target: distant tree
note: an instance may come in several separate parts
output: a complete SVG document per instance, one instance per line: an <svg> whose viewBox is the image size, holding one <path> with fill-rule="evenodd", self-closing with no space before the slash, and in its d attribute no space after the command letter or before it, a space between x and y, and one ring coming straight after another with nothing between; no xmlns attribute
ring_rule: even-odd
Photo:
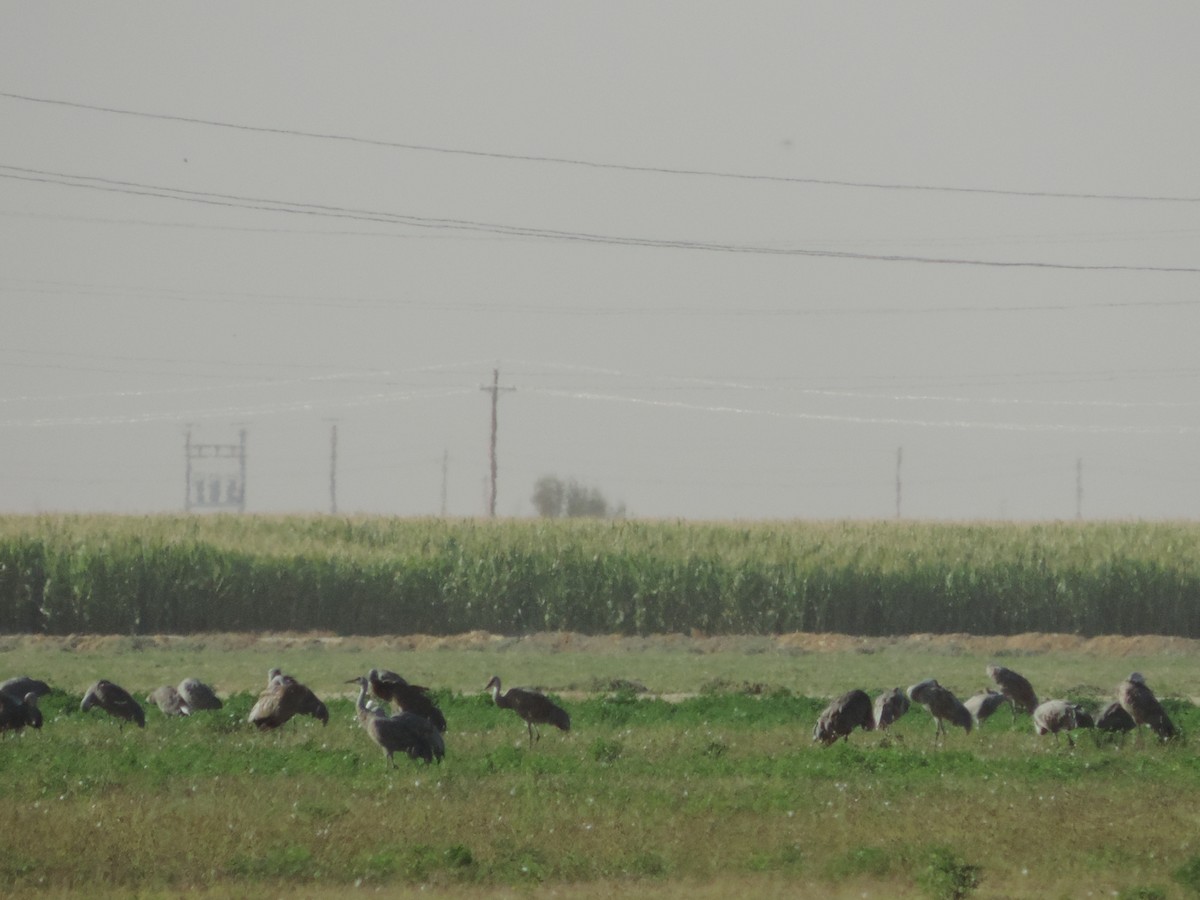
<svg viewBox="0 0 1200 900"><path fill-rule="evenodd" d="M590 517L599 518L618 517L624 515L624 505L613 508L598 489L587 487L574 480L566 482L554 476L544 476L536 482L532 501L540 516L547 518L570 517Z"/></svg>
<svg viewBox="0 0 1200 900"><path fill-rule="evenodd" d="M554 518L561 517L565 508L566 488L561 480L553 476L542 476L535 484L532 501L540 516L546 518Z"/></svg>

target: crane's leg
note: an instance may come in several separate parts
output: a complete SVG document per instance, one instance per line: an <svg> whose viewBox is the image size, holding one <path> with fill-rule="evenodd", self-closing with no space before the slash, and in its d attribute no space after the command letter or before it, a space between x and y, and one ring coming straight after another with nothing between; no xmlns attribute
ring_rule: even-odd
<svg viewBox="0 0 1200 900"><path fill-rule="evenodd" d="M532 722L527 722L527 726L529 737L529 745L531 749L534 742L533 731L534 733Z"/></svg>

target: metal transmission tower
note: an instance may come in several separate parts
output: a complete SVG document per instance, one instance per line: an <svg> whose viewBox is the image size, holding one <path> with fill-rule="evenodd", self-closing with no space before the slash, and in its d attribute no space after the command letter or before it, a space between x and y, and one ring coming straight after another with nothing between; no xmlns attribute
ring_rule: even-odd
<svg viewBox="0 0 1200 900"><path fill-rule="evenodd" d="M238 444L193 443L191 429L187 428L185 442L185 511L196 509L223 509L244 512L246 477L246 429L240 429Z"/></svg>
<svg viewBox="0 0 1200 900"><path fill-rule="evenodd" d="M489 517L494 518L496 514L497 486L497 467L498 395L501 390L514 391L514 387L500 387L498 369L493 369L493 383L489 386L481 386L481 390L491 392L491 423L489 453L490 477L488 496L488 503Z"/></svg>

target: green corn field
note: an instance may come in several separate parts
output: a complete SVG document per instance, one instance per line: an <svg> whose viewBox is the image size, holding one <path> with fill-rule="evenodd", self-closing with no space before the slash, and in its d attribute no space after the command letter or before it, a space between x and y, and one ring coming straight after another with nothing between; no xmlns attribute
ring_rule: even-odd
<svg viewBox="0 0 1200 900"><path fill-rule="evenodd" d="M764 634L800 631L874 635L932 633L1016 634L1035 631L1083 634L1158 634L1200 638L1200 524L1130 522L1019 524L1000 523L828 522L703 523L627 521L498 521L324 517L190 516L0 516L0 630L9 633L76 633L137 634L308 629L340 634L457 633L479 629L508 634L553 631L639 635L658 633Z"/></svg>

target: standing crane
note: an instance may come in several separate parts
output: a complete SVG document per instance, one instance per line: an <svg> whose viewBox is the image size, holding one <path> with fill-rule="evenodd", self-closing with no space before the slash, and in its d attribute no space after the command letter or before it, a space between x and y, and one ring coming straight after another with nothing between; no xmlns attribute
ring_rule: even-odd
<svg viewBox="0 0 1200 900"><path fill-rule="evenodd" d="M361 676L347 682L360 684L360 691L357 701L356 712L359 723L375 743L383 749L388 763L395 769L393 754L398 751L403 752L413 759L422 759L429 765L435 758L439 763L445 756L445 747L442 735L432 722L417 713L405 711L393 716L387 716L381 710L368 708L366 698L370 685L369 678Z"/></svg>
<svg viewBox="0 0 1200 900"><path fill-rule="evenodd" d="M856 727L860 727L865 731L873 731L876 726L872 702L868 694L859 688L845 693L831 702L821 714L814 728L813 740L825 746L832 746L839 738L847 740L850 734Z"/></svg>
<svg viewBox="0 0 1200 900"><path fill-rule="evenodd" d="M1177 730L1167 714L1140 672L1134 672L1118 686L1117 699L1121 706L1129 715L1137 726L1148 725L1162 741L1170 740L1176 736Z"/></svg>
<svg viewBox="0 0 1200 900"><path fill-rule="evenodd" d="M1014 720L1018 710L1032 714L1039 704L1038 698L1031 684L1025 677L1014 671L1005 667L993 664L989 664L986 668L987 675L996 683L1000 690L1010 701Z"/></svg>
<svg viewBox="0 0 1200 900"><path fill-rule="evenodd" d="M186 716L190 714L191 709L174 686L165 685L158 688L146 697L146 702L157 706L165 716Z"/></svg>
<svg viewBox="0 0 1200 900"><path fill-rule="evenodd" d="M549 724L566 732L570 730L570 718L568 713L541 693L521 688L512 688L502 694L500 677L494 675L489 681L485 689L490 690L496 707L514 710L527 724L531 748L536 738L540 742L540 731L535 726L542 724Z"/></svg>
<svg viewBox="0 0 1200 900"><path fill-rule="evenodd" d="M935 741L946 734L945 720L969 733L973 723L971 714L952 692L942 686L934 679L927 679L909 687L907 693L911 700L925 706L936 720Z"/></svg>
<svg viewBox="0 0 1200 900"><path fill-rule="evenodd" d="M186 678L179 683L176 689L183 701L191 711L204 710L217 710L222 708L223 704L211 687L195 678Z"/></svg>
<svg viewBox="0 0 1200 900"><path fill-rule="evenodd" d="M46 682L33 678L27 675L22 675L10 678L0 683L0 692L18 698L22 698L29 693L33 693L40 697L50 693L51 689Z"/></svg>
<svg viewBox="0 0 1200 900"><path fill-rule="evenodd" d="M248 716L248 721L260 730L270 730L281 726L298 714L309 715L321 721L324 726L328 723L329 715L325 704L306 686L291 676L283 674L274 668L269 675L267 688L260 695Z"/></svg>
<svg viewBox="0 0 1200 900"><path fill-rule="evenodd" d="M1053 733L1058 741L1059 732L1066 732L1069 745L1073 748L1075 744L1070 732L1077 728L1093 728L1094 721L1091 715L1079 705L1065 700L1048 700L1038 705L1033 712L1033 726L1036 734L1041 735Z"/></svg>
<svg viewBox="0 0 1200 900"><path fill-rule="evenodd" d="M143 709L127 691L112 682L102 679L92 685L85 694L81 703L81 712L87 712L94 707L98 707L110 715L120 720L120 726L123 731L124 722L133 721L141 728L145 728L145 715Z"/></svg>
<svg viewBox="0 0 1200 900"><path fill-rule="evenodd" d="M414 713L428 720L441 732L445 732L447 725L444 715L429 696L429 688L412 684L396 673L387 670L371 669L367 676L368 685L371 693L377 698L385 702L393 703L401 711Z"/></svg>
<svg viewBox="0 0 1200 900"><path fill-rule="evenodd" d="M880 694L875 700L873 713L876 729L885 730L891 726L894 722L907 713L910 708L910 699L901 688L897 687Z"/></svg>
<svg viewBox="0 0 1200 900"><path fill-rule="evenodd" d="M996 691L988 690L976 694L964 701L964 705L971 714L977 725L985 721L1004 704L1011 702L1005 694Z"/></svg>
<svg viewBox="0 0 1200 900"><path fill-rule="evenodd" d="M27 726L37 729L41 729L43 722L43 717L38 705L38 694L34 691L27 691L22 698L7 692L0 692L0 733L6 733L10 731L19 732Z"/></svg>

